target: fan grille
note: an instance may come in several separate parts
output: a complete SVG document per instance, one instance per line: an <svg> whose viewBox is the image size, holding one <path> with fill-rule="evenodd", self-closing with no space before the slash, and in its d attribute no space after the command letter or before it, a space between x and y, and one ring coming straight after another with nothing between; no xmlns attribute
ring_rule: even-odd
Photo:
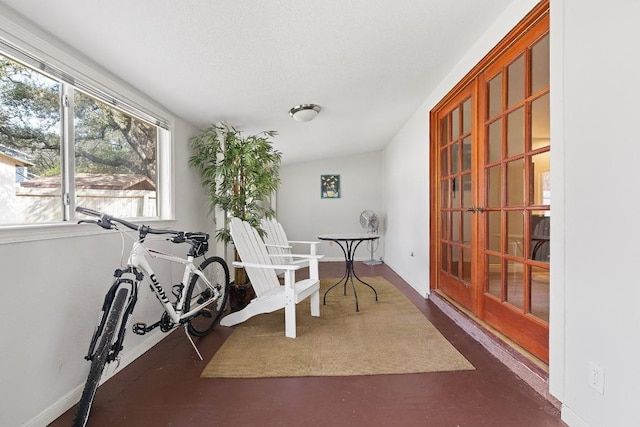
<svg viewBox="0 0 640 427"><path fill-rule="evenodd" d="M362 227L367 229L367 231L372 233L376 233L378 229L378 218L376 214L371 210L364 210L360 215L360 223Z"/></svg>

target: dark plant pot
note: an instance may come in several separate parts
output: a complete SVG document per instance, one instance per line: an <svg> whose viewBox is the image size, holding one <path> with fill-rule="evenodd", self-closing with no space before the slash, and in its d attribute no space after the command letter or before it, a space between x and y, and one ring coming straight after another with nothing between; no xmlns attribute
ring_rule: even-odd
<svg viewBox="0 0 640 427"><path fill-rule="evenodd" d="M241 310L247 306L251 300L255 298L256 296L255 292L252 287L250 283L245 283L247 284L237 286L234 284L231 285L229 295L229 300L231 312L235 312Z"/></svg>

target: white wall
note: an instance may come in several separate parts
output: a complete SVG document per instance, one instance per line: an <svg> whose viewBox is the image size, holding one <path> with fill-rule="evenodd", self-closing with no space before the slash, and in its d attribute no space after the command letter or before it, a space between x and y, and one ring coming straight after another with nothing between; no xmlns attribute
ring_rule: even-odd
<svg viewBox="0 0 640 427"><path fill-rule="evenodd" d="M363 210L370 209L377 213L383 225L384 218L382 210L382 152L372 152L361 155L323 160L286 166L282 167L280 175L282 183L277 195L276 207L278 220L283 226L289 240L317 240L317 236L321 234L348 232L364 232L359 221L360 214ZM341 181L341 197L337 199L320 199L320 176L324 174L339 174ZM328 242L323 242L318 249L318 253L326 256L322 261L335 260L343 260L344 256L337 245L330 246ZM364 242L357 248L356 259L361 260L370 259L371 255ZM373 257L377 259L384 256L384 239L381 238ZM384 232L381 226L380 233Z"/></svg>
<svg viewBox="0 0 640 427"><path fill-rule="evenodd" d="M640 62L638 55L640 4L637 0L616 0L604 3L575 0L553 0L551 13L559 12L551 34L552 45L558 44L555 72L560 74L551 90L560 92L551 105L552 116L559 115L564 119L553 135L552 157L559 150L564 150L564 199L552 201L563 205L564 219L561 229L564 243L563 287L565 307L564 322L564 376L558 380L564 382L563 417L570 425L619 426L640 426L640 414L637 407L640 396L640 366L637 361L640 350L640 288L637 277L638 253L636 244L639 240L636 181L640 154L638 135ZM604 368L604 395L599 394L587 385L590 361ZM552 323L552 327L562 327L561 321Z"/></svg>
<svg viewBox="0 0 640 427"><path fill-rule="evenodd" d="M0 316L0 340L2 344L0 370L0 426L35 425L44 426L59 416L79 399L82 386L89 369L89 363L84 358L103 298L111 282L113 270L120 266L122 245L119 233L102 231L95 227L95 235L57 238L91 226L68 224L43 237L44 233L30 241L0 244L0 256L4 301ZM175 197L175 221L163 222L162 225L189 231L212 231L214 227L206 216L206 206L198 175L188 168L187 161L190 154L188 139L198 131L179 118L165 117L173 120L173 162ZM86 60L9 14L0 14L2 30L11 31L8 27L22 25L15 32L50 52L56 50L81 63ZM119 371L165 336L158 330L142 337L127 332ZM144 284L132 321L154 323L161 314L160 305ZM153 264L160 279L178 283L181 278L181 270ZM172 253L186 255L187 247L161 243L160 247ZM147 102L151 101L119 81L116 88ZM93 72L92 76L110 84L116 80L103 71ZM20 236L16 230L11 236Z"/></svg>
<svg viewBox="0 0 640 427"><path fill-rule="evenodd" d="M422 107L413 116L385 149L384 153L385 169L385 180L383 187L385 198L385 212L387 223L385 236L386 248L386 263L425 298L429 292L429 152L428 111Z"/></svg>

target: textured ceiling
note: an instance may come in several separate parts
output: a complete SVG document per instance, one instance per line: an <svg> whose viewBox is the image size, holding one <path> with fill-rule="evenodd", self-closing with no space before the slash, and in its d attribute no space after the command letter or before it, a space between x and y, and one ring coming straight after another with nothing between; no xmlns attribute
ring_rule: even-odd
<svg viewBox="0 0 640 427"><path fill-rule="evenodd" d="M51 2L36 0L0 0L6 5L148 95L173 113L200 128L223 119L248 134L270 129L278 131L273 143L282 152L284 164L341 156L381 149L393 136L466 51L513 0L478 1L474 0L279 0L259 1L237 0L58 0ZM296 122L287 115L290 108L301 103L316 103L323 108L317 119L307 123Z"/></svg>

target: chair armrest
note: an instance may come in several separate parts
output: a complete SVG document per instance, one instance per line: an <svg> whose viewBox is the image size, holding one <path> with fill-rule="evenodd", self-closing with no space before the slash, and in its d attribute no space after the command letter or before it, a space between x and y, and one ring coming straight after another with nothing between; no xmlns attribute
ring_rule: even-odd
<svg viewBox="0 0 640 427"><path fill-rule="evenodd" d="M231 264L235 267L240 267L259 268L277 270L297 270L303 267L299 266L301 265L289 264L280 265L276 264L262 264L252 263L238 262L234 262Z"/></svg>
<svg viewBox="0 0 640 427"><path fill-rule="evenodd" d="M289 244L294 244L309 245L309 251L311 255L315 255L317 252L317 247L320 242L316 241L288 241Z"/></svg>
<svg viewBox="0 0 640 427"><path fill-rule="evenodd" d="M324 257L324 255L304 254L289 254L283 255L275 254L271 254L268 256L275 258L281 258L284 256L293 258L308 259L318 259L318 260Z"/></svg>
<svg viewBox="0 0 640 427"><path fill-rule="evenodd" d="M269 248L276 248L291 249L292 247L293 246L283 245L269 244L265 243L265 246Z"/></svg>

